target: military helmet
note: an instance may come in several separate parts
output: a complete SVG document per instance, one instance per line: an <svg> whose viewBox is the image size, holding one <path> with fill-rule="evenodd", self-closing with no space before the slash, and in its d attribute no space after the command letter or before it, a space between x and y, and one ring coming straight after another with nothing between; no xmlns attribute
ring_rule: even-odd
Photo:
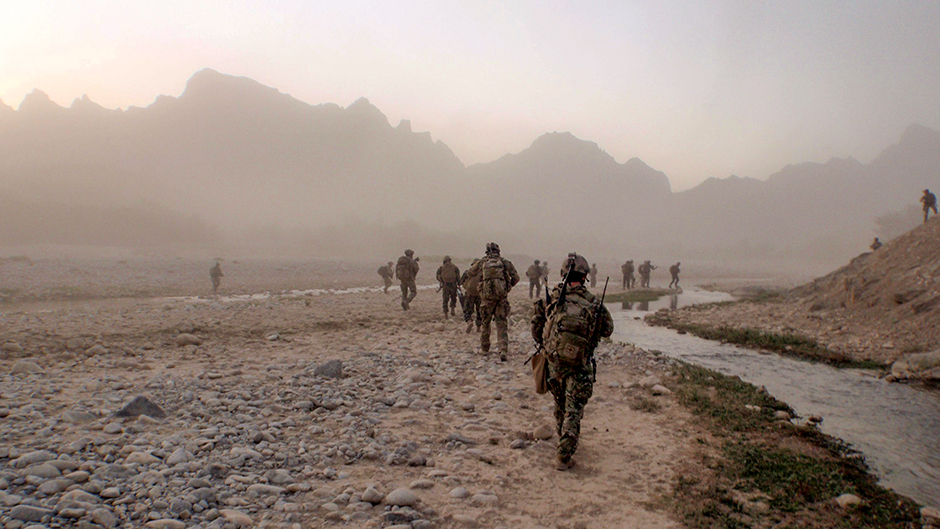
<svg viewBox="0 0 940 529"><path fill-rule="evenodd" d="M498 244L494 242L491 242L486 244L486 253L493 253L498 254L500 253L500 249Z"/></svg>
<svg viewBox="0 0 940 529"><path fill-rule="evenodd" d="M583 279L590 271L590 266L586 258L573 252L568 254L568 259L565 266L565 271L571 270L571 279Z"/></svg>
<svg viewBox="0 0 940 529"><path fill-rule="evenodd" d="M452 261L451 257L449 256L444 256L443 261L445 264Z"/></svg>
<svg viewBox="0 0 940 529"><path fill-rule="evenodd" d="M534 264L538 265L539 263L540 265L540 260L536 259L534 260Z"/></svg>
<svg viewBox="0 0 940 529"><path fill-rule="evenodd" d="M404 252L405 255L409 257L411 257L414 255L414 251L410 249L406 249Z"/></svg>

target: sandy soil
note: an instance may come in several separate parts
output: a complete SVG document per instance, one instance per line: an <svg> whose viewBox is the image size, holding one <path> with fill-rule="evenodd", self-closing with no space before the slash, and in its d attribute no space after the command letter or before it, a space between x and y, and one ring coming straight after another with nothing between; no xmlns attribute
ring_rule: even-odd
<svg viewBox="0 0 940 529"><path fill-rule="evenodd" d="M382 527L409 522L411 527L679 527L667 499L680 469L693 468L702 458L702 432L671 396L650 396L649 378L669 371L660 359L629 346L602 344L595 394L587 409L575 468L565 473L553 469L554 439L538 440L532 435L539 426L552 424L550 395L536 396L524 361L532 345L528 330L529 302L521 285L512 294L511 354L508 363L479 353L479 335L466 333L462 319L443 321L438 294L422 289L409 312L401 311L396 292L369 291L345 294L275 295L251 300L165 298L86 303L0 306L0 343L9 344L0 365L0 447L0 520L9 521L17 505L52 509L46 528L98 523L107 516L86 505L81 513L61 510L64 495L75 489L91 490L96 509L109 511L118 527L235 527L246 524L275 527ZM247 293L262 285L276 291L378 284L371 265L352 266L331 276L323 264L254 263L258 281L235 280L238 265L224 263L223 290ZM152 285L147 292L205 294L209 267L176 287L166 263L124 275L139 278L119 285ZM61 487L41 486L52 478L26 477L17 457L44 449L91 477L63 473ZM122 294L110 281L126 262L85 268L84 292L96 298ZM147 395L169 415L160 421L113 418L111 414L136 395ZM43 291L53 273L35 274L37 263L21 277L41 277L33 282L10 282L24 291ZM335 379L315 374L318 366L334 358L343 361L344 378ZM419 499L411 506L390 506L389 492L407 488ZM655 399L661 407L652 413L632 409L637 398ZM36 363L42 372L12 373L24 359ZM201 345L176 345L181 331L197 336ZM193 502L202 497L200 477L209 482L214 501ZM360 501L370 486L386 499L372 503ZM100 487L119 489L116 497L99 497ZM106 470L120 464L128 476ZM182 449L188 458L169 460ZM55 274L72 274L59 264Z"/></svg>

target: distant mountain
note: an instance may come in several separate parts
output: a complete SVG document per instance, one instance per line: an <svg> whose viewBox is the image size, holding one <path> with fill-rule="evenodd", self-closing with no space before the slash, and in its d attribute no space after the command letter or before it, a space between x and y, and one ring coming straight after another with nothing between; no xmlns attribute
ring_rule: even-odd
<svg viewBox="0 0 940 529"><path fill-rule="evenodd" d="M726 249L737 248L743 251L779 251L811 257L815 254L840 254L846 256L863 251L875 233L875 218L901 210L918 200L922 189L929 187L940 187L940 132L916 125L908 128L899 143L891 146L868 165L853 159L833 159L825 163L807 163L788 166L763 181L746 178L709 179L693 189L674 194L670 218L665 222L664 232L689 247Z"/></svg>
<svg viewBox="0 0 940 529"><path fill-rule="evenodd" d="M66 233L91 233L99 219L134 218L130 223L144 230L143 219L154 219L153 231L173 232L202 218L208 227L199 229L211 239L224 232L233 240L271 237L278 233L306 233L289 243L321 251L314 239L338 249L343 239L362 233L353 246L386 253L385 242L397 246L413 237L445 246L450 241L513 240L521 252L567 251L575 248L598 256L669 259L688 257L825 259L837 263L868 246L877 218L915 203L923 187L940 187L940 131L912 125L896 143L867 165L852 159L790 165L763 181L735 176L708 180L693 189L673 194L667 176L635 157L621 164L597 145L561 131L542 135L528 149L466 168L446 145L412 129L407 119L393 127L380 110L362 98L344 108L334 104L310 105L248 78L229 76L207 69L194 74L179 97L160 96L148 107L108 110L83 96L64 109L38 89L27 96L16 110L0 102L0 199L14 205L0 211L0 223L14 222L11 211L68 211L81 216L95 216L83 231L46 229L61 241ZM31 217L64 223L59 214ZM41 222L29 232L42 241ZM165 240L161 232L139 239ZM11 237L9 228L0 234L0 244Z"/></svg>

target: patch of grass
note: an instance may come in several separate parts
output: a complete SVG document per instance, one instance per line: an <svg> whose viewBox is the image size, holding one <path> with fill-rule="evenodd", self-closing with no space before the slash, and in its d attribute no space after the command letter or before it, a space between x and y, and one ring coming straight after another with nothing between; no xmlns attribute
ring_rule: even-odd
<svg viewBox="0 0 940 529"><path fill-rule="evenodd" d="M648 413L654 413L658 412L662 409L662 405L657 401L645 396L637 396L629 402L630 408L636 411L640 411Z"/></svg>
<svg viewBox="0 0 940 529"><path fill-rule="evenodd" d="M674 490L673 504L689 527L762 527L921 528L918 508L913 502L879 486L864 461L840 440L825 435L812 427L797 427L774 420L774 410L792 411L789 407L761 390L734 377L729 377L689 364L679 363L671 382L679 402L691 410L720 443L717 461L705 462L706 472L695 474L687 472L681 473ZM862 504L843 510L833 506L832 500L845 492L862 497Z"/></svg>
<svg viewBox="0 0 940 529"><path fill-rule="evenodd" d="M678 321L669 314L657 313L645 317L648 324L667 327L680 331L683 331L705 339L730 343L750 348L771 350L785 355L828 364L837 367L871 369L883 369L885 365L877 362L853 360L847 355L825 348L809 337L791 333L772 333L750 328L736 328L725 326L714 326L684 323Z"/></svg>
<svg viewBox="0 0 940 529"><path fill-rule="evenodd" d="M622 292L612 293L608 293L605 298L605 303L626 302L646 302L658 300L659 298L674 292L674 291L659 289L644 289L640 290L630 290Z"/></svg>

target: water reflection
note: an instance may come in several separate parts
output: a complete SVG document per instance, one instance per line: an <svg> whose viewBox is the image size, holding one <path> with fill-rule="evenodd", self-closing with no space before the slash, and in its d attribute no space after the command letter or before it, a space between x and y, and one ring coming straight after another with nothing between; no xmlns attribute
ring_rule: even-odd
<svg viewBox="0 0 940 529"><path fill-rule="evenodd" d="M820 415L825 419L820 428L826 433L841 438L863 453L883 484L923 504L937 506L940 496L940 407L940 395L899 384L889 384L867 371L842 369L766 354L709 341L688 335L680 335L669 329L648 326L636 319L648 311L689 305L692 297L696 303L725 300L714 293L690 291L653 302L645 310L640 303L622 305L622 310L612 310L615 322L614 340L628 342L729 375L735 375L752 384L765 386L771 394L791 405L800 416Z"/></svg>

